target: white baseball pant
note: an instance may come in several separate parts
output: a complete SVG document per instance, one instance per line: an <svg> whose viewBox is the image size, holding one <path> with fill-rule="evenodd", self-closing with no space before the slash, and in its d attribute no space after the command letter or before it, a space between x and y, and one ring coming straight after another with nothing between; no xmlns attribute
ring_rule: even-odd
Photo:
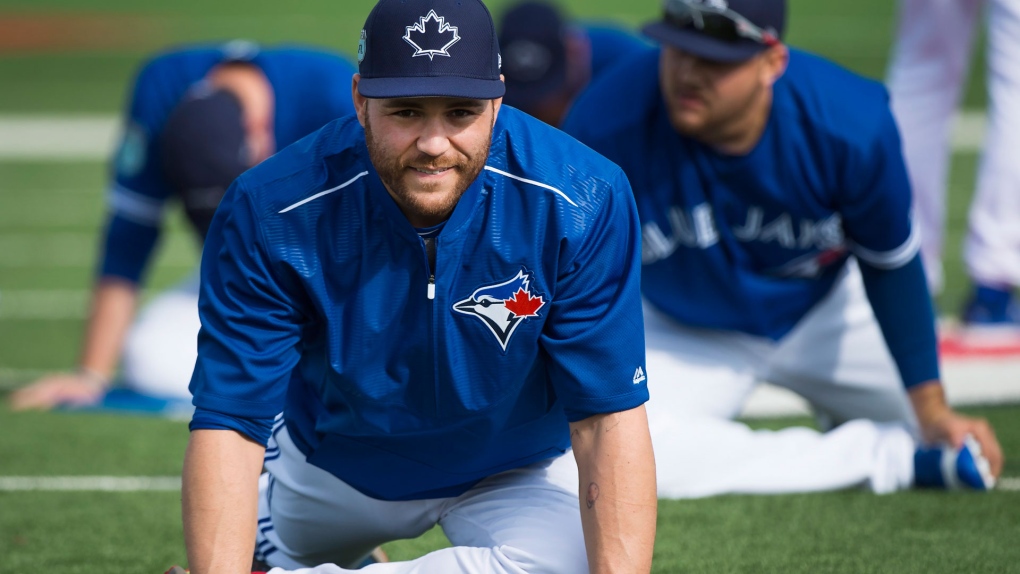
<svg viewBox="0 0 1020 574"><path fill-rule="evenodd" d="M858 267L852 260L831 293L780 343L744 334L684 327L646 304L645 319L648 373L651 397L647 405L656 461L659 496L665 498L693 498L729 493L772 494L831 490L862 486L882 494L912 485L916 424L911 405L868 303ZM806 428L754 431L734 420L758 381L767 381L794 391L810 402L827 424L840 425L825 433Z"/></svg>
<svg viewBox="0 0 1020 574"><path fill-rule="evenodd" d="M972 50L975 27L984 0L900 0L899 30L888 76L892 107L901 131L905 156L915 197L915 222L922 231L922 253L933 293L942 288L941 258L942 254L951 121L965 83ZM1020 162L1016 159L1020 150L1020 0L988 0L988 126L963 254L971 277L978 283L1002 287L1020 285Z"/></svg>
<svg viewBox="0 0 1020 574"><path fill-rule="evenodd" d="M191 400L191 395L188 388L197 357L197 337L201 326L198 311L199 273L195 273L171 289L160 294L144 306L126 337L122 359L122 374L126 386L142 394L161 398Z"/></svg>
<svg viewBox="0 0 1020 574"><path fill-rule="evenodd" d="M256 556L274 567L270 573L337 574L352 572L375 574L471 573L476 574L588 574L588 568L579 510L577 467L571 452L559 457L489 477L459 497L408 501L383 501L366 496L329 473L310 464L292 442L285 426L279 426L268 446L264 473L260 481ZM453 547L435 551L413 561L369 565L359 570L348 570L363 560L376 547L389 541L418 537L439 523Z"/></svg>

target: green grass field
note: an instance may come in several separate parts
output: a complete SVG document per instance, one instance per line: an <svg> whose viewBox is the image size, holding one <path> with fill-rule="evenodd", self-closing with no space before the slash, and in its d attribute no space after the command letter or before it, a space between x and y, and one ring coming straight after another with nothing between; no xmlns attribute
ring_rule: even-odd
<svg viewBox="0 0 1020 574"><path fill-rule="evenodd" d="M1020 493L1004 490L985 495L912 492L881 497L855 492L771 497L730 497L661 504L654 572L854 572L1007 572L1019 570ZM353 52L370 1L181 0L171 3L101 0L0 0L0 115L117 113L134 68L149 52L171 43L244 37L266 42L299 41ZM0 159L0 395L42 372L72 367L80 341L87 286L92 272L104 208L105 166L95 162L26 162ZM184 560L177 492L0 492L0 574L159 572ZM169 476L179 474L187 432L185 423L145 418L68 414L13 414L0 407L0 476ZM893 30L893 3L882 0L791 0L788 40L875 78L883 76ZM973 153L954 156L946 252L947 285L939 303L946 312L958 309L967 288L958 253L978 158ZM191 270L198 254L176 213L148 281L149 294L177 281ZM655 15L657 1L572 0L569 4L578 17L612 19L630 27ZM1020 406L1000 406L971 411L993 420L1007 454L1006 476L1020 478ZM13 51L7 41L24 23L55 20L73 23L63 47ZM410 558L446 543L440 532L434 531L420 540L396 542L386 547L393 558ZM964 97L967 108L982 108L985 100L980 54ZM804 421L774 420L756 424L773 428ZM101 25L111 20L123 24L116 34ZM490 2L495 13L506 2Z"/></svg>
<svg viewBox="0 0 1020 574"><path fill-rule="evenodd" d="M1020 491L984 493L907 492L879 497L862 491L771 497L730 496L692 501L661 501L653 572L662 574L683 572L712 574L728 572L783 573L907 573L1012 572L1020 562L1020 548L1014 543L1020 535ZM185 562L177 492L0 492L0 572L6 574L65 573L69 574L162 572L171 564ZM178 476L187 436L186 423L155 419L75 414L14 414L0 410L5 430L0 443L3 476ZM987 417L999 430L1008 461L1006 475L1020 476L1020 407L992 407L968 412ZM393 542L385 547L393 559L412 558L448 544L440 531L434 530L418 540ZM772 429L806 420L771 420L757 424Z"/></svg>

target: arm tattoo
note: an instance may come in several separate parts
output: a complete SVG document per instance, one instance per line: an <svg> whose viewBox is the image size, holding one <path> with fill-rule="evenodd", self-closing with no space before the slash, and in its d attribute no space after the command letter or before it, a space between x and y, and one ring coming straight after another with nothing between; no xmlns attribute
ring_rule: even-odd
<svg viewBox="0 0 1020 574"><path fill-rule="evenodd" d="M599 496L599 487L596 482L591 482L588 488L586 499L586 504L588 509L592 509L594 506Z"/></svg>

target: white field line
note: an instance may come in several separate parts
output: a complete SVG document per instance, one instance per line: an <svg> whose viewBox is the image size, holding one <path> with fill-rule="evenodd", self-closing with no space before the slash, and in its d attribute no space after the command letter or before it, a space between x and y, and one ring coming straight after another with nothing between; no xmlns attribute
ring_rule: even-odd
<svg viewBox="0 0 1020 574"><path fill-rule="evenodd" d="M47 491L70 492L93 491L118 492L166 491L175 492L181 490L181 478L177 476L146 476L124 477L102 476L0 476L0 491ZM1016 477L1001 478L996 487L998 491L1020 491L1020 478Z"/></svg>
<svg viewBox="0 0 1020 574"><path fill-rule="evenodd" d="M65 161L104 161L109 158L119 138L121 119L114 115L0 115L0 160ZM983 111L971 110L957 114L952 136L953 150L961 152L973 152L981 149L985 130L985 116Z"/></svg>
<svg viewBox="0 0 1020 574"><path fill-rule="evenodd" d="M141 476L129 477L93 476L0 476L0 491L98 491L121 492L160 491L179 491L181 487L181 478L177 476Z"/></svg>
<svg viewBox="0 0 1020 574"><path fill-rule="evenodd" d="M56 161L103 160L109 157L118 138L120 121L118 117L107 115L26 115L22 116L0 116L0 158L11 160L45 160Z"/></svg>
<svg viewBox="0 0 1020 574"><path fill-rule="evenodd" d="M1005 478L1001 478L995 488L999 490L1010 491L1020 491L1020 477L1009 477Z"/></svg>

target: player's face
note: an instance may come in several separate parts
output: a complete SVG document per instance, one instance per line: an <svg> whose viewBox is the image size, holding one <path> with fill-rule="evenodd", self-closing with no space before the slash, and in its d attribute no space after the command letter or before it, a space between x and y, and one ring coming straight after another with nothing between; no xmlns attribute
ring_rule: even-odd
<svg viewBox="0 0 1020 574"><path fill-rule="evenodd" d="M364 127L370 158L386 188L413 225L420 227L436 225L449 217L461 196L483 169L488 156L492 133L500 101L445 98L367 99L355 97L359 119Z"/></svg>
<svg viewBox="0 0 1020 574"><path fill-rule="evenodd" d="M785 48L766 51L744 62L733 63L712 61L666 46L662 51L660 62L661 89L668 109L671 123L678 132L710 144L724 144L730 141L739 141L746 132L763 123L767 117L771 101L771 86L785 68Z"/></svg>

